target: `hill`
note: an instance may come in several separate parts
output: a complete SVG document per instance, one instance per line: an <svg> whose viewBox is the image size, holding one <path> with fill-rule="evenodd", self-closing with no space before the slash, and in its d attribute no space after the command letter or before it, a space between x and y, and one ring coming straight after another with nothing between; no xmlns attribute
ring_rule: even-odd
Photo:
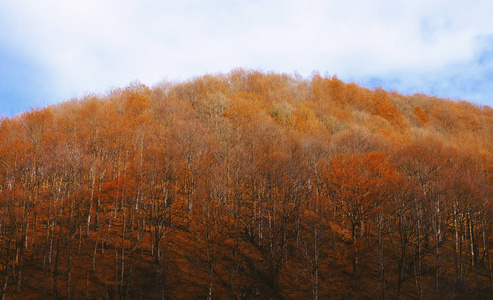
<svg viewBox="0 0 493 300"><path fill-rule="evenodd" d="M0 120L0 289L5 298L124 299L224 299L433 298L452 299L493 297L493 226L493 108L421 95L405 96L395 92L367 88L316 74L308 79L281 74L236 70L224 75L207 75L181 83L163 83L151 88L137 83L99 96L91 95Z"/></svg>

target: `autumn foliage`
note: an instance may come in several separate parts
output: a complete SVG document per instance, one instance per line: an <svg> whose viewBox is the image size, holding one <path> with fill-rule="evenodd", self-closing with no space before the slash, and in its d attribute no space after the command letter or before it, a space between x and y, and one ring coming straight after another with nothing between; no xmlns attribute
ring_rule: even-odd
<svg viewBox="0 0 493 300"><path fill-rule="evenodd" d="M372 90L316 74L309 78L239 69L223 75L208 75L180 83L163 82L151 88L140 84L31 111L0 121L0 293L8 299L277 299L430 298L452 299L493 297L493 205L493 108L421 95L406 96L377 88Z"/></svg>

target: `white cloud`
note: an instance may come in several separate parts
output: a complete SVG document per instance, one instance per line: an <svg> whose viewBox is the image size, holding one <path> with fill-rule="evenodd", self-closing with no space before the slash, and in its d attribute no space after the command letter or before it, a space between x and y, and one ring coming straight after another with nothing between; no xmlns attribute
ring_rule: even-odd
<svg viewBox="0 0 493 300"><path fill-rule="evenodd" d="M49 71L50 85L59 101L89 91L103 92L113 86L123 86L136 79L151 85L165 78L182 80L206 73L227 72L236 67L257 68L291 73L296 70L303 75L309 75L314 70L360 81L372 76L416 82L417 78L436 78L451 66L464 65L473 62L484 46L479 37L493 34L493 25L489 15L493 8L490 1L298 1L227 1L87 0L83 1L53 0L40 1L19 0L0 3L0 37L14 49L36 61Z"/></svg>

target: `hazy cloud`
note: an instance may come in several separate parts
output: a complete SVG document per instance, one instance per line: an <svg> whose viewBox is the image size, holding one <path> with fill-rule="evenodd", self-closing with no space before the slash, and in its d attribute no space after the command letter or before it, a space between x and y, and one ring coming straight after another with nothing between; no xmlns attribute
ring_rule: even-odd
<svg viewBox="0 0 493 300"><path fill-rule="evenodd" d="M26 84L43 85L48 92L30 91L31 98L41 101L59 101L88 92L103 92L113 86L123 86L136 79L151 85L166 78L181 80L207 73L227 72L236 67L241 67L292 73L296 71L306 76L317 70L361 83L378 82L384 87L406 92L420 91L453 98L462 98L492 105L493 91L491 87L493 22L489 21L493 5L488 1L254 1L213 1L101 0L70 1L54 0L39 1L18 0L0 2L0 47L7 55L0 55L1 63L13 54L38 67ZM24 68L23 63L8 68ZM3 101L10 101L2 92ZM7 82L3 72L1 80Z"/></svg>

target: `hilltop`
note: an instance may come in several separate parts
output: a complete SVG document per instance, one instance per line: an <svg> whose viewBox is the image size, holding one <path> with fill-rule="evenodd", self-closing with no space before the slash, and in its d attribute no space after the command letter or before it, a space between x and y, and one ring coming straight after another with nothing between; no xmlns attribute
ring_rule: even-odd
<svg viewBox="0 0 493 300"><path fill-rule="evenodd" d="M179 83L164 82L151 88L138 83L100 95L90 95L0 120L0 291L8 298L165 299L200 298L216 299L439 298L493 298L493 272L490 256L493 252L493 108L418 94L408 96L378 88L369 89L328 76L313 75L309 78L239 69L223 75L207 75Z"/></svg>

